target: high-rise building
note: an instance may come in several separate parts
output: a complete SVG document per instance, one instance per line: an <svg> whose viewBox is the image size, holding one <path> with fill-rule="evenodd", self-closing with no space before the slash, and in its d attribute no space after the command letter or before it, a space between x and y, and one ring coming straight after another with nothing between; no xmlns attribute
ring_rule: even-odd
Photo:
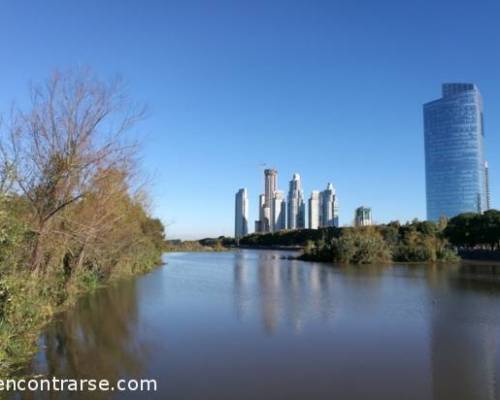
<svg viewBox="0 0 500 400"><path fill-rule="evenodd" d="M246 189L242 188L236 193L235 198L235 238L238 239L248 234L248 197Z"/></svg>
<svg viewBox="0 0 500 400"><path fill-rule="evenodd" d="M273 198L277 189L277 170L273 169L264 169L265 178L265 182L264 203L263 209L264 217L264 232L274 232Z"/></svg>
<svg viewBox="0 0 500 400"><path fill-rule="evenodd" d="M371 208L369 208L361 206L362 207L358 207L355 211L355 226L368 226L372 225L372 221Z"/></svg>
<svg viewBox="0 0 500 400"><path fill-rule="evenodd" d="M264 194L259 195L259 220L255 221L255 231L257 232L266 233L276 231L284 228L282 221L286 208L284 199L281 201L283 194L277 190L277 170L273 169L264 169L265 183ZM281 215L281 208L283 208L283 215ZM278 223L277 227L274 225Z"/></svg>
<svg viewBox="0 0 500 400"><path fill-rule="evenodd" d="M336 226L337 228L339 224L338 217L338 207L335 189L331 183L328 183L327 188L321 192L320 197L320 202L319 227L331 227Z"/></svg>
<svg viewBox="0 0 500 400"><path fill-rule="evenodd" d="M488 183L487 164L484 159L483 140L484 136L483 115L483 104L481 95L476 85L465 83L449 83L442 86L442 98L425 104L424 109L427 215L427 219L437 221L441 216L450 217L466 212L483 212L489 207L488 200Z"/></svg>
<svg viewBox="0 0 500 400"><path fill-rule="evenodd" d="M273 222L272 231L274 232L286 229L286 203L284 193L281 191L275 191L272 202L272 210Z"/></svg>
<svg viewBox="0 0 500 400"><path fill-rule="evenodd" d="M301 183L300 175L296 173L293 177L289 184L288 203L288 229L301 229L305 228L305 206L303 193Z"/></svg>
<svg viewBox="0 0 500 400"><path fill-rule="evenodd" d="M309 229L318 229L320 225L320 191L312 191L310 197L308 201L308 225Z"/></svg>
<svg viewBox="0 0 500 400"><path fill-rule="evenodd" d="M270 232L270 218L271 212L270 207L267 207L265 201L265 194L259 194L259 220L255 221L255 231L262 233L266 232Z"/></svg>
<svg viewBox="0 0 500 400"><path fill-rule="evenodd" d="M272 200L277 189L277 170L273 169L266 169L264 170L265 178L265 205L271 207L272 201Z"/></svg>

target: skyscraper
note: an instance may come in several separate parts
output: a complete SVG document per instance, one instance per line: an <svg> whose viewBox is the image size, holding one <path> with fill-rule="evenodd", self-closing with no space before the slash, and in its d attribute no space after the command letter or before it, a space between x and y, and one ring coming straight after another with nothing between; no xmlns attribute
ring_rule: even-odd
<svg viewBox="0 0 500 400"><path fill-rule="evenodd" d="M235 238L238 239L248 234L248 197L246 189L242 188L236 193L235 200Z"/></svg>
<svg viewBox="0 0 500 400"><path fill-rule="evenodd" d="M277 189L277 170L273 169L266 169L264 170L265 178L265 205L270 207L272 203L272 200Z"/></svg>
<svg viewBox="0 0 500 400"><path fill-rule="evenodd" d="M269 232L269 223L270 209L265 207L265 195L260 193L259 198L259 220L255 221L255 231L258 232Z"/></svg>
<svg viewBox="0 0 500 400"><path fill-rule="evenodd" d="M362 207L358 207L355 211L355 226L368 226L372 225L372 221L371 208L369 208L361 206Z"/></svg>
<svg viewBox="0 0 500 400"><path fill-rule="evenodd" d="M301 183L300 175L296 173L293 175L293 179L289 182L288 205L288 229L301 229L305 228L305 206L303 193Z"/></svg>
<svg viewBox="0 0 500 400"><path fill-rule="evenodd" d="M272 202L272 208L273 224L272 228L273 232L281 230L286 229L286 203L284 193L281 191L275 191Z"/></svg>
<svg viewBox="0 0 500 400"><path fill-rule="evenodd" d="M312 191L308 203L308 225L309 229L318 229L320 225L320 191Z"/></svg>
<svg viewBox="0 0 500 400"><path fill-rule="evenodd" d="M277 189L277 171L274 169L265 169L264 173L265 175L265 187L263 211L264 215L264 232L273 232L274 230L273 200L275 193Z"/></svg>
<svg viewBox="0 0 500 400"><path fill-rule="evenodd" d="M320 210L319 227L330 227L339 225L338 216L338 208L335 189L331 183L328 183L327 188L321 192L320 197Z"/></svg>
<svg viewBox="0 0 500 400"><path fill-rule="evenodd" d="M255 222L255 231L263 233L273 232L284 228L282 220L286 217L284 216L286 208L283 193L277 190L277 170L273 169L264 169L265 181L264 194L259 195L259 220ZM281 214L281 209L283 209L283 214ZM275 224L279 224L276 227Z"/></svg>
<svg viewBox="0 0 500 400"><path fill-rule="evenodd" d="M489 207L488 200L488 183L487 164L484 159L483 148L484 129L483 122L483 105L481 95L476 85L464 83L450 83L442 85L442 98L425 104L424 109L424 124L426 175L427 219L437 221L442 216L451 217L466 212L483 212Z"/></svg>

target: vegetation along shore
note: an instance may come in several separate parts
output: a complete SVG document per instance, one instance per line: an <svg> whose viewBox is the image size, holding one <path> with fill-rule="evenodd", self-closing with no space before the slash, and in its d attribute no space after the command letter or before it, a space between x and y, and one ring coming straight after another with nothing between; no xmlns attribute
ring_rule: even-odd
<svg viewBox="0 0 500 400"><path fill-rule="evenodd" d="M460 260L460 254L467 258L498 260L500 252L500 210L489 210L482 214L469 213L460 215L447 221L443 219L438 223L427 221L415 221L402 224L398 221L366 227L353 227L310 229L277 232L266 234L253 234L243 237L240 241L240 246L245 247L261 248L277 246L286 247L301 246L304 253L299 257L304 260L360 264L394 262L447 262Z"/></svg>
<svg viewBox="0 0 500 400"><path fill-rule="evenodd" d="M13 109L11 118L0 125L0 378L11 375L17 367L28 361L36 348L36 341L41 329L55 313L74 303L80 295L116 279L146 272L160 264L164 243L164 227L160 221L150 216L137 165L137 145L127 140L127 134L143 116L143 111L132 106L119 80L102 82L89 71L57 73L41 85L32 88L30 107Z"/></svg>

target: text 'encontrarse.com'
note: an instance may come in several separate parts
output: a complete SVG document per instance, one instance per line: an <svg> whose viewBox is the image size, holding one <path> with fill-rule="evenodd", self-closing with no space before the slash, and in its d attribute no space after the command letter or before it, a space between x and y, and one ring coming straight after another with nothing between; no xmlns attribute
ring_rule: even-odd
<svg viewBox="0 0 500 400"><path fill-rule="evenodd" d="M157 391L157 383L156 379L118 379L114 383L106 379L73 379L52 377L52 378L41 378L0 379L0 392L57 392L97 392L95 391L108 392L114 391L123 392L127 391L136 392L152 392Z"/></svg>

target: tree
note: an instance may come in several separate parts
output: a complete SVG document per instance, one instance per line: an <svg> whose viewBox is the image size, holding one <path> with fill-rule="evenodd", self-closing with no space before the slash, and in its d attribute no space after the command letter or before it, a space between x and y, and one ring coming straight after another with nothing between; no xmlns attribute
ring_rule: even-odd
<svg viewBox="0 0 500 400"><path fill-rule="evenodd" d="M26 198L32 209L34 239L30 264L32 270L36 271L41 268L45 243L51 235L57 218L71 205L79 202L91 192L96 183L96 179L106 179L107 173L129 167L133 145L126 144L125 135L144 114L143 109L138 109L129 102L120 79L107 83L99 80L88 70L78 70L65 73L57 72L43 85L31 89L31 108L26 111L16 109L8 133L3 135L9 146L2 146L6 161L3 166L15 166L14 177L16 187Z"/></svg>
<svg viewBox="0 0 500 400"><path fill-rule="evenodd" d="M450 219L444 231L445 236L447 237L452 244L458 247L466 247L471 248L480 243L478 235L478 214L474 213L464 213Z"/></svg>
<svg viewBox="0 0 500 400"><path fill-rule="evenodd" d="M500 211L492 209L491 210L485 211L483 215L481 215L480 220L480 228L481 232L482 242L490 247L490 250L500 249Z"/></svg>

